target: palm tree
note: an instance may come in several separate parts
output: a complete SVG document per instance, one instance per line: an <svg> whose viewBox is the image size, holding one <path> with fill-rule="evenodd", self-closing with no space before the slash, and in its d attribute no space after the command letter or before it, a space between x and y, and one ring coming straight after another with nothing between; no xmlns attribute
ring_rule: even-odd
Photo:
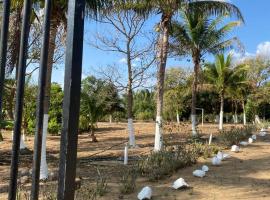
<svg viewBox="0 0 270 200"><path fill-rule="evenodd" d="M162 144L162 116L163 104L164 82L166 65L169 46L169 31L171 24L172 18L181 10L188 8L192 11L196 8L196 12L199 10L205 12L206 14L213 15L219 14L224 15L226 14L235 15L243 21L241 13L237 7L230 3L218 1L208 1L186 0L136 0L134 6L134 3L127 4L132 8L135 8L139 12L146 14L152 12L156 13L161 15L161 19L159 23L156 28L159 33L159 38L157 44L157 63L158 67L157 80L157 90L156 95L157 99L156 122L155 143L154 147L155 151L161 150Z"/></svg>
<svg viewBox="0 0 270 200"><path fill-rule="evenodd" d="M191 113L192 131L192 135L196 135L196 102L198 79L199 72L201 63L203 59L203 56L207 53L215 54L226 49L231 47L235 42L238 42L237 38L225 39L228 34L232 29L240 24L240 21L235 21L222 25L220 24L224 22L225 16L219 16L216 18L211 18L206 14L198 11L196 12L192 12L188 9L180 12L182 20L182 22L174 22L172 26L172 43L171 47L173 52L180 56L184 54L191 55L193 61L194 67L194 75L192 87L192 102Z"/></svg>
<svg viewBox="0 0 270 200"><path fill-rule="evenodd" d="M230 53L226 58L223 54L221 54L216 56L215 63L211 64L205 64L205 75L209 83L212 84L218 93L220 98L220 112L219 129L222 130L223 128L223 116L224 98L225 94L232 90L234 90L244 85L245 83L245 76L242 74L245 74L246 69L242 66L238 66L234 68L232 66L232 57Z"/></svg>

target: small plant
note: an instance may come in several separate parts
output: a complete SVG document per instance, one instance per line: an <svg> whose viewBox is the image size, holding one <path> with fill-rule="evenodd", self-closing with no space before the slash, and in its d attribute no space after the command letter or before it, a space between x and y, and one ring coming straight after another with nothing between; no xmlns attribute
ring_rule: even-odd
<svg viewBox="0 0 270 200"><path fill-rule="evenodd" d="M137 169L134 167L130 168L132 169L126 169L123 173L121 180L120 191L123 194L128 194L133 193L136 187L136 181L138 174Z"/></svg>
<svg viewBox="0 0 270 200"><path fill-rule="evenodd" d="M24 189L23 186L19 185L18 185L18 187L16 195L16 200L30 200L30 192L26 191L25 187Z"/></svg>
<svg viewBox="0 0 270 200"><path fill-rule="evenodd" d="M42 189L41 194L44 200L57 200L57 190L55 185L48 185L43 188Z"/></svg>
<svg viewBox="0 0 270 200"><path fill-rule="evenodd" d="M107 188L107 182L106 178L102 176L98 168L97 167L98 176L96 184L96 192L98 196L104 196L105 192L106 194Z"/></svg>

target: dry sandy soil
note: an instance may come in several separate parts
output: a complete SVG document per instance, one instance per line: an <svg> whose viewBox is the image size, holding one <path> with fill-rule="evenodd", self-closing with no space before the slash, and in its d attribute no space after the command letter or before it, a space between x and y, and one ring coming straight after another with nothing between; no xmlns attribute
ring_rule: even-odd
<svg viewBox="0 0 270 200"><path fill-rule="evenodd" d="M138 192L143 186L148 185L153 188L153 200L164 199L172 200L179 199L203 199L208 200L215 199L219 200L230 199L270 199L270 134L263 138L259 138L255 143L241 149L240 153L229 153L233 156L222 163L219 167L210 166L210 159L206 160L200 159L196 165L180 170L172 176L158 182L149 182L144 178L138 178L136 191L130 195L119 195L119 179L123 166L120 158L122 158L124 146L127 140L127 132L125 124L115 124L99 123L97 133L98 143L91 143L89 136L85 134L79 136L78 154L77 171L77 175L94 183L97 175L96 170L97 166L103 175L107 177L108 183L108 193L99 199L106 200L129 199L135 199ZM147 154L153 149L154 134L154 123L136 123L135 126L137 143L138 147L134 149L130 150L129 154L133 160L139 156ZM11 137L9 132L4 132L5 141L0 144L0 199L7 199L6 191L8 187L11 150ZM57 170L59 154L59 136L49 136L47 140L47 150L48 164L51 171ZM190 126L185 124L177 126L168 125L166 129L165 140L176 143L183 142L190 132ZM172 182L181 176L191 185L191 189L176 191L171 189ZM211 167L205 178L196 178L192 176L192 171L201 167L204 163ZM25 169L30 169L32 165L32 154L28 155L22 155L20 161L20 170ZM199 126L199 129L202 134L208 135L211 133L217 134L217 125L206 124L203 127ZM33 150L33 137L27 137L26 143L29 149ZM182 134L174 134L179 131ZM232 127L227 124L226 128Z"/></svg>

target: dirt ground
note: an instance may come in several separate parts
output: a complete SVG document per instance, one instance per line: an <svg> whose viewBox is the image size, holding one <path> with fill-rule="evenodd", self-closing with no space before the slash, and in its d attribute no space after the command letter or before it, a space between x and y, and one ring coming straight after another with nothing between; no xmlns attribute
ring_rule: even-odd
<svg viewBox="0 0 270 200"><path fill-rule="evenodd" d="M180 170L171 177L155 183L149 182L143 178L138 179L136 191L131 195L119 196L119 179L123 165L122 160L124 147L127 140L127 133L126 124L122 123L115 124L99 123L97 133L98 143L92 143L88 134L83 134L79 136L77 169L77 175L86 180L94 180L96 176L96 166L100 169L104 176L108 177L108 193L98 199L105 200L130 199L137 199L136 195L142 187L148 185L153 188L153 200L164 199L172 200L193 199L215 199L219 200L228 199L270 199L270 135L259 139L253 144L241 149L240 153L229 153L233 156L225 161L223 161L221 166L215 167L210 165L210 159L206 160L200 159L196 165ZM153 148L154 134L154 123L135 123L135 127L137 148L129 150L129 155L131 160L135 159L150 152ZM0 143L0 199L7 199L7 194L12 141L10 132L5 132L4 137L5 141ZM164 140L175 143L183 142L190 133L190 125L182 124L180 126L166 125ZM47 153L48 163L50 171L57 171L59 156L59 136L48 136L47 143ZM176 191L171 189L172 182L180 177L184 178L190 185L191 189ZM201 167L203 164L207 164L211 169L204 178L196 178L192 176L192 171ZM22 155L20 161L20 170L25 169L30 169L32 165L32 154ZM217 125L209 124L203 126L199 125L199 132L207 136L211 133L217 134ZM33 151L33 137L27 137L26 144L29 149ZM229 129L232 125L226 125ZM179 131L181 134L174 133Z"/></svg>

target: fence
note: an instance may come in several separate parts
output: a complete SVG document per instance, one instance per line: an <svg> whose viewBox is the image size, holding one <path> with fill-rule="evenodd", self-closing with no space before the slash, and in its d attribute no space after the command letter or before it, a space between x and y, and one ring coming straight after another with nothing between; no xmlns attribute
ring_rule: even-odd
<svg viewBox="0 0 270 200"><path fill-rule="evenodd" d="M84 26L84 18L85 0L69 0L68 7L68 18L65 67L64 95L63 108L63 119L61 139L59 172L58 187L58 200L64 200L74 199L75 186L76 166L78 131L79 110L80 102L80 96L82 61L83 38ZM23 110L25 78L28 42L30 23L30 17L32 5L31 0L24 0L23 12L23 16L19 54L19 63L16 93L15 116L12 152L10 178L8 200L16 200L19 152L21 132L22 114ZM43 104L46 75L46 71L48 56L48 46L51 12L51 8L52 0L45 0L45 14L43 24L43 34L39 74L39 89L37 102L36 125L34 149L33 164L31 195L32 200L38 199L39 189L39 181L42 138L43 112ZM1 29L0 48L0 119L1 121L3 90L5 74L7 51L8 32L10 12L10 0L3 0L2 25Z"/></svg>

